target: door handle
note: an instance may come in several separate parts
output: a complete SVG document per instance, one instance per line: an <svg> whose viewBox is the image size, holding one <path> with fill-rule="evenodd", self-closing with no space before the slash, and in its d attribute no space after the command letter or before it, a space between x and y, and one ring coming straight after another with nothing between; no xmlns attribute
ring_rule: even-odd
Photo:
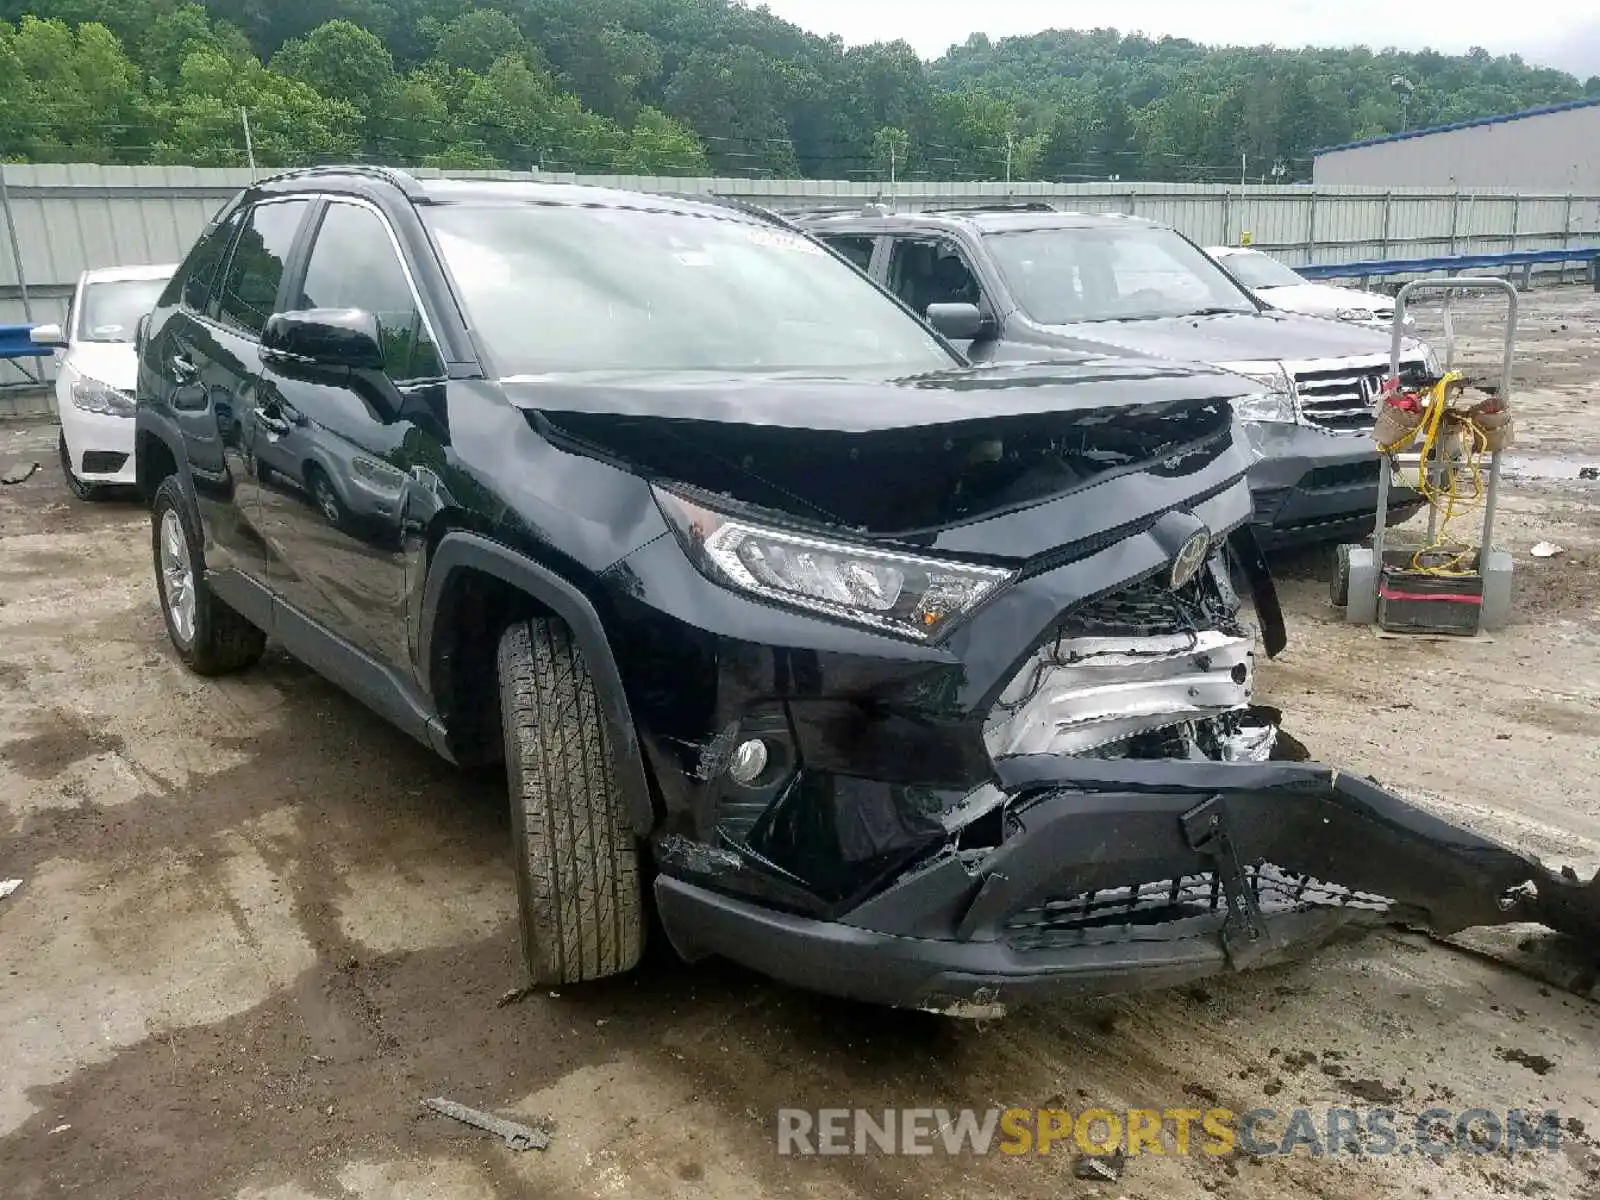
<svg viewBox="0 0 1600 1200"><path fill-rule="evenodd" d="M257 420L261 427L268 432L280 436L287 435L290 431L290 423L286 419L263 412L257 412Z"/></svg>
<svg viewBox="0 0 1600 1200"><path fill-rule="evenodd" d="M169 366L172 373L177 382L184 383L192 381L198 374L198 369L192 360L181 354L174 354L169 360Z"/></svg>

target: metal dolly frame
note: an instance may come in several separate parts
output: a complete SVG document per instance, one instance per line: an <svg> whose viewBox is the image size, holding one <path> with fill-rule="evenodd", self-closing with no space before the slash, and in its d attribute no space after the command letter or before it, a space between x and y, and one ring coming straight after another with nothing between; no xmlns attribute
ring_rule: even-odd
<svg viewBox="0 0 1600 1200"><path fill-rule="evenodd" d="M1347 546L1349 558L1346 621L1356 624L1376 623L1383 566L1403 566L1415 552L1432 543L1438 533L1438 507L1430 504L1427 542L1421 545L1409 543L1387 550L1389 500L1395 455L1381 454L1376 520L1370 547ZM1414 280L1403 285L1397 294L1391 334L1390 377L1399 377L1406 305L1415 292L1432 290L1445 293L1446 340L1444 369L1447 373L1454 364L1454 339L1448 312L1450 296L1462 292L1500 292L1508 300L1498 400L1509 413L1519 298L1515 286L1506 279L1486 277L1457 277L1440 280ZM1503 627L1509 615L1512 562L1510 554L1492 549L1492 540L1501 472L1500 452L1492 450L1484 498L1485 512L1475 568L1483 584L1483 602L1479 611L1478 632ZM1420 469L1433 469L1419 459Z"/></svg>

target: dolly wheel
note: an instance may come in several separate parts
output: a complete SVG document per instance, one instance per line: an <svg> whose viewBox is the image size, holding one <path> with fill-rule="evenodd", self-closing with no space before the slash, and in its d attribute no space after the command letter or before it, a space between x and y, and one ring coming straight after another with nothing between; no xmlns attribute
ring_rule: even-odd
<svg viewBox="0 0 1600 1200"><path fill-rule="evenodd" d="M1333 573L1330 585L1330 597L1332 605L1337 608L1346 608L1348 603L1351 567L1350 563L1351 545L1341 544L1335 548Z"/></svg>

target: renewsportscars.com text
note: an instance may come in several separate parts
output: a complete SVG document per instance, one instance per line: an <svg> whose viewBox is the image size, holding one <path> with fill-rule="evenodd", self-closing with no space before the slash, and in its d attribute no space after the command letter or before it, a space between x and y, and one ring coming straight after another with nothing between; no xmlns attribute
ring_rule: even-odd
<svg viewBox="0 0 1600 1200"><path fill-rule="evenodd" d="M1079 1153L1094 1154L1255 1155L1364 1156L1478 1154L1557 1151L1562 1143L1559 1112L1496 1111L1484 1108L1453 1110L1433 1108L1412 1115L1385 1108L1253 1109L1241 1113L1227 1108L1112 1109L1093 1107L1076 1112L1053 1108L960 1109L916 1108L870 1110L839 1108L778 1110L777 1149L781 1155L958 1155Z"/></svg>

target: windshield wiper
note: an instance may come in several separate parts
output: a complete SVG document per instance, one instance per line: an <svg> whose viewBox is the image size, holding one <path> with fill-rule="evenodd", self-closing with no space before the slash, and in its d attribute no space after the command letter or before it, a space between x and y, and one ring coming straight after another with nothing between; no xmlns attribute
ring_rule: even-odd
<svg viewBox="0 0 1600 1200"><path fill-rule="evenodd" d="M1249 315L1258 311L1251 309L1219 306L1203 308L1182 315L1189 317L1195 317L1217 315Z"/></svg>

